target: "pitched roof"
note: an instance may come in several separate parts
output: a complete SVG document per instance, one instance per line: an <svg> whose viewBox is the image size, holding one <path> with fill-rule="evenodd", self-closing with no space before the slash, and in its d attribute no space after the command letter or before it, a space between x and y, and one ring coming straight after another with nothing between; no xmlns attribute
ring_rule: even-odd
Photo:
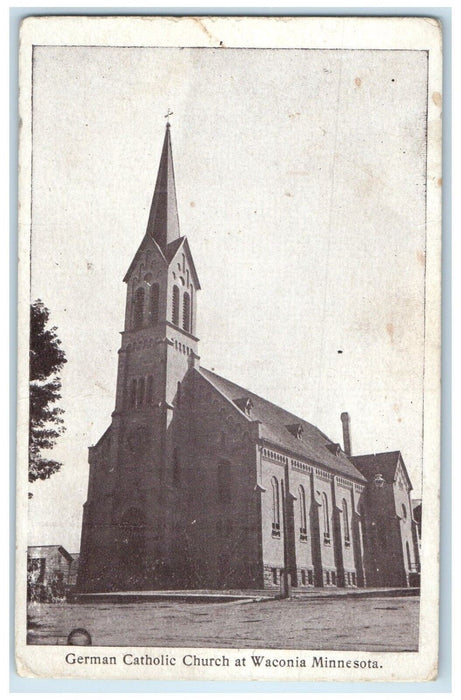
<svg viewBox="0 0 461 700"><path fill-rule="evenodd" d="M196 289L201 289L200 283L191 252L189 244L187 237L183 236L167 244L165 251L165 257L169 265L180 249L183 246L188 257L192 275L193 276Z"/></svg>
<svg viewBox="0 0 461 700"><path fill-rule="evenodd" d="M387 482L393 482L395 474L401 455L399 451L393 451L383 453L363 455L351 457L352 461L362 474L370 481L376 474L380 473Z"/></svg>
<svg viewBox="0 0 461 700"><path fill-rule="evenodd" d="M136 253L123 279L124 282L128 282L130 276L137 264L139 259L143 252L151 246L157 251L159 256L161 260L168 264L168 262L165 256L158 243L153 238L149 233L146 233L138 248Z"/></svg>
<svg viewBox="0 0 461 700"><path fill-rule="evenodd" d="M39 549L57 549L66 559L70 561L72 559L72 555L61 545L29 545L28 548L28 553L30 550Z"/></svg>
<svg viewBox="0 0 461 700"><path fill-rule="evenodd" d="M179 237L173 241L168 244L165 249L165 256L168 262L171 262L174 257L184 241L184 237Z"/></svg>
<svg viewBox="0 0 461 700"><path fill-rule="evenodd" d="M251 415L247 416L242 410L241 412L247 419L260 421L261 437L271 443L314 464L327 467L340 475L347 476L363 482L365 478L356 468L349 458L342 451L337 455L335 450L331 451L331 445L335 444L323 433L313 425L268 401L207 369L200 367L197 371L234 405L235 410L240 410L234 402L239 399L248 398L252 401ZM289 429L295 424L300 425L303 431L298 439Z"/></svg>

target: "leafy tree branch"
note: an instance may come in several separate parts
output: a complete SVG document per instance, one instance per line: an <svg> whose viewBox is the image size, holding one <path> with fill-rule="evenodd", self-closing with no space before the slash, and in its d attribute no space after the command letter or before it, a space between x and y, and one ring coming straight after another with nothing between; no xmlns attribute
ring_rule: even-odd
<svg viewBox="0 0 461 700"><path fill-rule="evenodd" d="M61 469L62 464L41 453L52 449L56 445L57 438L65 431L63 417L64 410L55 404L61 399L61 380L58 374L67 361L55 326L48 328L50 313L41 300L37 300L31 305L30 314L30 374L29 395L30 399L29 412L29 482L33 483L38 479L45 480Z"/></svg>

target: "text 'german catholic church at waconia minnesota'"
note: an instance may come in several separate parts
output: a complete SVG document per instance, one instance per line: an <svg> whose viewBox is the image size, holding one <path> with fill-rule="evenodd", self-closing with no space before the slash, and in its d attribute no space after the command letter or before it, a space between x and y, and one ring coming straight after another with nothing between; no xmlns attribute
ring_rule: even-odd
<svg viewBox="0 0 461 700"><path fill-rule="evenodd" d="M287 572L297 589L315 586L347 587L418 585L419 565L418 533L412 515L410 479L400 452L352 456L348 413L342 413L344 448L328 439L317 427L207 369L200 366L196 333L196 304L200 284L187 237L180 235L169 124L167 126L146 233L124 278L127 285L125 324L119 353L115 408L110 426L89 453L90 470L87 500L84 506L78 584L79 592L173 588L250 589L279 588L282 572Z"/></svg>

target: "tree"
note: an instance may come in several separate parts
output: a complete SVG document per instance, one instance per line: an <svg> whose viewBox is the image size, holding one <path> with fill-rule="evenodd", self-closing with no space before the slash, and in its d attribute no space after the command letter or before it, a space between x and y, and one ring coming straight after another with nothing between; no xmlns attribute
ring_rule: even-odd
<svg viewBox="0 0 461 700"><path fill-rule="evenodd" d="M55 405L60 398L61 382L58 372L67 361L58 336L56 327L47 328L49 320L50 312L39 298L31 305L30 316L30 356L29 395L30 399L29 416L29 482L33 483L39 479L44 480L60 470L62 464L41 453L53 448L59 435L65 431L62 417L63 409Z"/></svg>

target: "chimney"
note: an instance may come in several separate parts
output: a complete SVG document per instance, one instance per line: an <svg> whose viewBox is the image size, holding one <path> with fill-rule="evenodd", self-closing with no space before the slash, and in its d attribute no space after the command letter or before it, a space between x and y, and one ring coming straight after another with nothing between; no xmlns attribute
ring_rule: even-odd
<svg viewBox="0 0 461 700"><path fill-rule="evenodd" d="M344 452L350 457L352 452L351 448L350 427L350 418L348 412L344 412L340 414L343 427L343 432Z"/></svg>

